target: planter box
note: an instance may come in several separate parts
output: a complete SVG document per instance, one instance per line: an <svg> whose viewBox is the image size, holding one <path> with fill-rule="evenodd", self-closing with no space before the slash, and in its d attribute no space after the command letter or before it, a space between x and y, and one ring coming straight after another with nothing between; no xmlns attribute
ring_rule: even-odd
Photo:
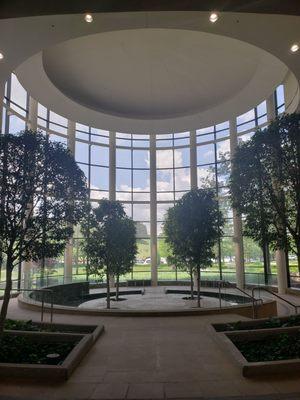
<svg viewBox="0 0 300 400"><path fill-rule="evenodd" d="M258 319L247 321L240 321L226 323L222 323L212 324L212 325L216 332L233 332L240 331L242 332L246 330L266 330L292 328L298 326L298 325L296 325L292 327L263 327L264 324L270 320L270 318L264 318L262 319ZM289 321L290 317L291 316L287 316L283 317L276 317L276 320L280 320L283 324ZM235 323L239 322L239 328L230 330L226 328L230 325ZM299 327L300 329L300 319L299 321Z"/></svg>
<svg viewBox="0 0 300 400"><path fill-rule="evenodd" d="M299 374L300 368L300 359L298 358L275 361L248 362L246 359L233 342L253 341L257 341L278 335L284 333L291 334L299 332L299 327L287 327L285 328L275 328L260 330L238 331L215 333L218 342L230 355L233 360L241 369L242 375L245 377L257 377L280 374L282 376L284 375L289 376L296 373Z"/></svg>
<svg viewBox="0 0 300 400"><path fill-rule="evenodd" d="M103 325L82 325L62 324L56 323L54 324L37 322L33 322L34 325L40 327L40 329L44 329L43 328L47 329L56 328L54 329L60 332L52 332L55 333L70 333L87 334L91 334L94 342L98 339L99 336L103 333L104 329Z"/></svg>
<svg viewBox="0 0 300 400"><path fill-rule="evenodd" d="M54 326L58 328L76 331L90 329L91 333L73 333L51 332L11 331L7 330L4 332L17 336L28 336L32 338L36 341L45 342L49 341L54 342L78 342L60 365L32 364L0 363L0 377L35 379L51 381L62 381L67 380L83 358L87 353L104 330L103 326L81 326L71 325L55 324Z"/></svg>

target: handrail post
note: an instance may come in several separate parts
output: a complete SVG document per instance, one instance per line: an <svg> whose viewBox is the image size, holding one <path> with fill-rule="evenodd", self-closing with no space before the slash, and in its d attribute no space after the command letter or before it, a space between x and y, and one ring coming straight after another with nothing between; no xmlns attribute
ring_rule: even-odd
<svg viewBox="0 0 300 400"><path fill-rule="evenodd" d="M51 291L51 305L50 318L50 322L52 325L53 321L53 301L54 303L53 295L53 291Z"/></svg>
<svg viewBox="0 0 300 400"><path fill-rule="evenodd" d="M42 303L41 318L41 323L43 323L44 315L44 291L42 291Z"/></svg>

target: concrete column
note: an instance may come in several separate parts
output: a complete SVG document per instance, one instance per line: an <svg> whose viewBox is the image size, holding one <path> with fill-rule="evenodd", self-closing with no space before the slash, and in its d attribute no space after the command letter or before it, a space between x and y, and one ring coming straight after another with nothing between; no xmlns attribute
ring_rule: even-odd
<svg viewBox="0 0 300 400"><path fill-rule="evenodd" d="M276 264L277 272L277 278L278 294L285 294L288 287L287 276L286 255L284 251L282 250L276 250L275 255Z"/></svg>
<svg viewBox="0 0 300 400"><path fill-rule="evenodd" d="M68 120L67 135L67 144L68 148L74 157L75 157L75 147L76 139L75 141L76 130L76 126L75 122Z"/></svg>
<svg viewBox="0 0 300 400"><path fill-rule="evenodd" d="M64 283L68 283L72 282L73 268L73 238L71 237L68 241L65 248L64 261ZM75 144L76 126L75 122L68 120L67 137L67 144L68 148L72 154L74 157L75 155ZM69 200L72 201L72 199Z"/></svg>
<svg viewBox="0 0 300 400"><path fill-rule="evenodd" d="M236 283L238 288L243 289L245 285L245 277L244 254L243 242L242 225L242 220L240 215L238 215L237 210L233 209L233 230L234 234L233 238L235 253L236 278ZM237 134L236 119L232 119L230 122L230 146L231 158L232 160L238 143Z"/></svg>
<svg viewBox="0 0 300 400"><path fill-rule="evenodd" d="M116 133L111 131L109 134L109 200L114 201L116 200ZM110 286L111 288L115 287L115 277L112 275L110 275Z"/></svg>
<svg viewBox="0 0 300 400"><path fill-rule="evenodd" d="M275 97L274 92L273 94L269 96L266 100L267 116L268 122L270 122L276 118L275 103Z"/></svg>
<svg viewBox="0 0 300 400"><path fill-rule="evenodd" d="M113 201L116 200L116 133L114 132L110 132L109 141L109 199Z"/></svg>
<svg viewBox="0 0 300 400"><path fill-rule="evenodd" d="M3 134L4 133L3 124L3 103L5 92L5 84L0 84L0 134L1 134L3 130Z"/></svg>
<svg viewBox="0 0 300 400"><path fill-rule="evenodd" d="M28 118L27 125L27 129L31 129L31 130L35 131L37 130L38 120L37 121L38 115L38 102L34 99L31 97L29 97L28 112Z"/></svg>
<svg viewBox="0 0 300 400"><path fill-rule="evenodd" d="M287 275L286 256L285 251L280 249L281 250L276 250L275 254L277 274L278 289L278 293L281 294L287 293L286 292L288 285L287 279ZM276 118L275 105L275 98L273 93L272 95L268 97L266 102L267 108L267 114L268 122L270 122Z"/></svg>
<svg viewBox="0 0 300 400"><path fill-rule="evenodd" d="M27 129L30 129L36 132L37 128L38 108L38 104L36 100L31 97L29 97L28 112ZM22 267L24 284L24 288L29 289L30 287L30 277L31 271L33 267L33 262L31 261L26 261L22 263ZM28 213L31 212L32 207L32 203L28 204ZM43 285L43 282L41 282L41 285Z"/></svg>
<svg viewBox="0 0 300 400"><path fill-rule="evenodd" d="M151 247L151 280L152 286L157 286L158 282L157 265L157 206L156 169L156 134L150 134L150 233L151 237L150 241Z"/></svg>
<svg viewBox="0 0 300 400"><path fill-rule="evenodd" d="M196 189L198 185L197 180L197 155L196 136L196 131L191 131L190 134L190 179L191 189Z"/></svg>

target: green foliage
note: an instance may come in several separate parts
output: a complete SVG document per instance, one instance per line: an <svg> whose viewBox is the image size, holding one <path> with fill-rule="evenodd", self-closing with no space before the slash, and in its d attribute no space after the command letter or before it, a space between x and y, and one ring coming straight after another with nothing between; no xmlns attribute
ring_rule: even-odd
<svg viewBox="0 0 300 400"><path fill-rule="evenodd" d="M53 359L46 358L48 354L59 354L59 357L55 360L55 364L61 364L62 362L74 347L77 344L73 342L44 342L36 341L33 337L25 336L16 336L6 333L0 337L0 346L1 350L0 357L0 362L3 363L49 364L54 364Z"/></svg>
<svg viewBox="0 0 300 400"><path fill-rule="evenodd" d="M249 260L253 259L258 260L262 257L262 250L257 242L255 242L252 238L248 237L246 237L243 239L244 249L244 256L246 261Z"/></svg>
<svg viewBox="0 0 300 400"><path fill-rule="evenodd" d="M17 135L5 134L0 134L0 255L5 254L6 264L6 286L4 299L1 310L0 323L0 332L2 332L8 305L11 288L11 279L14 266L23 261L37 261L44 258L56 257L64 250L65 244L73 232L73 226L85 215L85 206L87 199L87 192L84 174L77 165L72 155L62 144L50 142L48 137L40 133L31 131L24 131Z"/></svg>
<svg viewBox="0 0 300 400"><path fill-rule="evenodd" d="M261 323L253 325L252 327L247 325L248 324L243 324L243 321L238 321L231 323L226 324L226 328L221 330L224 331L249 330L266 329L274 328L289 327L300 326L300 315L292 315L285 319L281 319L277 317L272 317L265 321L262 321Z"/></svg>
<svg viewBox="0 0 300 400"><path fill-rule="evenodd" d="M170 248L173 257L178 265L189 265L193 267L207 268L211 264L214 257L213 247L222 233L222 228L224 220L219 210L217 201L214 196L214 191L207 189L194 189L187 193L178 201L174 207L168 209L164 226L164 233L166 237L166 241Z"/></svg>
<svg viewBox="0 0 300 400"><path fill-rule="evenodd" d="M263 339L257 340L238 342L240 341L234 341L234 343L241 352L247 361L251 362L270 361L285 360L292 359L300 357L300 333L298 332L295 334L279 334L275 336L269 336Z"/></svg>
<svg viewBox="0 0 300 400"><path fill-rule="evenodd" d="M40 330L38 325L36 325L31 321L33 320L24 321L20 320L16 320L6 319L5 324L5 329L8 330L14 330L33 331L38 331Z"/></svg>
<svg viewBox="0 0 300 400"><path fill-rule="evenodd" d="M77 165L72 155L62 144L50 142L43 134L25 130L18 135L0 135L0 187L1 191L0 214L0 227L1 247L2 252L6 254L13 268L15 263L21 261L38 260L44 257L54 257L61 253L64 248L67 239L71 236L73 231L72 227L84 214L84 202L87 197L87 192L83 173Z"/></svg>
<svg viewBox="0 0 300 400"><path fill-rule="evenodd" d="M135 257L137 252L136 240L135 238L136 230L133 220L127 217L123 208L120 202L101 199L98 207L94 209L91 208L82 225L82 231L85 238L83 245L84 250L88 258L89 262L88 269L90 274L94 274L101 277L103 274L116 275L123 274L131 270L134 264Z"/></svg>
<svg viewBox="0 0 300 400"><path fill-rule="evenodd" d="M255 240L262 246L267 242L275 249L292 249L300 258L300 114L289 114L277 118L264 130L258 129L250 141L240 144L233 159L233 165L230 182L230 187L233 206L241 214L245 215L245 234Z"/></svg>

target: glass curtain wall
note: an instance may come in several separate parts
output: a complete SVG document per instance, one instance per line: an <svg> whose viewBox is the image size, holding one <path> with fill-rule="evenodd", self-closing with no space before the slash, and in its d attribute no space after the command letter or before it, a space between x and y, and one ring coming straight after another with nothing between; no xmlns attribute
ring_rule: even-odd
<svg viewBox="0 0 300 400"><path fill-rule="evenodd" d="M138 254L134 270L123 279L151 279L150 230L151 215L150 200L150 134L132 134L116 132L116 143L115 198L123 203L126 212L136 223L138 247ZM230 281L235 281L235 267L233 237L233 215L229 200L228 183L230 172L230 138L229 120L219 124L196 130L196 148L197 160L196 171L198 188L211 187L215 192L226 221L223 235L216 247L213 266L202 274L205 279L224 279ZM167 262L168 250L163 233L163 223L166 211L191 188L190 132L182 132L156 135L156 166L157 259L158 281L175 280L188 280L188 274L178 270ZM101 198L110 198L109 170L110 166L110 132L76 123L76 132L75 159L87 178L90 201L94 207ZM2 121L3 132L15 133L25 129L28 116L29 95L19 82L16 76L12 74L6 85ZM59 141L67 145L68 120L38 103L38 123L39 129L49 135L50 140ZM238 141L249 140L258 126L263 127L267 125L266 100L252 109L236 118ZM244 251L246 283L264 283L264 269L261 249L250 238L244 238ZM82 236L78 225L75 229L73 240L73 275L79 279L85 279L87 262L81 249ZM48 260L48 268L52 275L63 275L64 258L62 254L57 260ZM284 88L281 84L275 91L276 114L284 113ZM276 284L274 256L270 254L269 279ZM5 271L1 269L1 280L5 280Z"/></svg>

